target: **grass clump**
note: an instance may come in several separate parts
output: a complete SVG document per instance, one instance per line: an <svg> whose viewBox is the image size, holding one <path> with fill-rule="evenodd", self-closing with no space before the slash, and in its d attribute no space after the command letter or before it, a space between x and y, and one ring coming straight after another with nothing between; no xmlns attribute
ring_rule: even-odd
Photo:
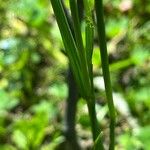
<svg viewBox="0 0 150 150"><path fill-rule="evenodd" d="M86 100L88 108L91 125L93 140L96 144L95 149L98 150L98 149L103 150L104 148L102 138L101 133L101 129L99 128L96 116L95 103L93 80L93 73L92 58L94 34L94 25L92 17L92 8L91 1L87 0L83 0L85 12L85 20L86 24L85 31L85 46L84 46L81 32L81 28L80 23L78 11L77 2L76 0L69 0L71 13L71 17L73 26L74 36L69 25L61 0L51 0L51 2L53 9L60 31L65 48L70 64L74 76L81 96ZM105 84L106 94L108 101L108 105L110 112L110 145L109 149L112 150L114 149L115 135L114 131L115 129L115 111L113 102L111 84L110 79L108 59L106 43L105 32L105 27L104 23L103 14L102 0L95 0L95 9L97 24L97 29L100 46L102 67L104 78Z"/></svg>

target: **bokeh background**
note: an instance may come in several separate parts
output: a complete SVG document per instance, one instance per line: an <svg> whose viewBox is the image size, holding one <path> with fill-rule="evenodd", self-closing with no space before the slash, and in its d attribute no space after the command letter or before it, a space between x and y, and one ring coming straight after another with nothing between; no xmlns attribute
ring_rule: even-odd
<svg viewBox="0 0 150 150"><path fill-rule="evenodd" d="M66 76L68 69L68 62L67 58L63 52L63 44L61 38L49 0L0 0L0 150L46 150L63 149L63 146L59 147L65 140L63 133L65 129L65 119L66 101L68 93L68 89L66 80ZM110 67L113 92L117 112L116 141L116 150L150 150L150 0L104 0L104 6L106 27L107 41L108 46ZM95 44L93 54L94 76L96 99L97 103L96 105L98 118L104 132L105 144L108 144L108 124L109 120L108 115L108 110L104 90L99 51L97 44L97 38L95 33ZM76 122L76 128L79 142L84 149L90 149L92 142L88 113L85 101L80 99L78 103ZM83 36L84 38L84 21L82 24Z"/></svg>

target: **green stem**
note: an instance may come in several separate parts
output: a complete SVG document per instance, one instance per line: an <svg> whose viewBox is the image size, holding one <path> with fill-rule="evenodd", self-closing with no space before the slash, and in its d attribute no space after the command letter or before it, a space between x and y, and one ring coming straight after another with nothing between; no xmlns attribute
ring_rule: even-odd
<svg viewBox="0 0 150 150"><path fill-rule="evenodd" d="M101 131L100 132L100 127L98 126L97 115L96 117L95 102L94 90L93 79L93 71L92 58L94 39L94 28L92 16L92 11L88 0L83 0L84 4L86 20L85 35L86 35L85 39L86 43L85 42L86 57L88 68L89 74L91 85L91 99L87 101L88 108L90 120L91 122L92 133L93 137L93 141L95 142ZM103 150L104 150L103 144L102 141L102 137L100 137L98 143L98 149Z"/></svg>
<svg viewBox="0 0 150 150"><path fill-rule="evenodd" d="M100 45L101 54L101 58L103 74L104 78L106 94L108 102L109 111L110 115L110 141L109 150L114 150L115 144L115 111L113 99L112 94L112 90L110 78L109 67L108 57L107 50L106 42L105 27L103 15L103 5L102 0L95 0L95 7L96 11L97 25L98 36Z"/></svg>
<svg viewBox="0 0 150 150"><path fill-rule="evenodd" d="M74 75L76 79L77 84L81 94L84 95L86 94L86 86L83 84L85 84L83 80L80 64L80 57L78 55L78 50L77 48L72 34L68 23L67 18L64 11L61 0L51 0L51 2L55 16L57 21L58 27L59 27L62 38L65 48L66 51L72 68Z"/></svg>
<svg viewBox="0 0 150 150"><path fill-rule="evenodd" d="M95 141L99 135L101 133L100 128L98 125L97 117L96 116L95 101L93 98L87 101L89 102L87 104L88 108L89 114L91 125L92 133L93 137L93 141ZM102 141L102 137L99 142L99 150L104 150L103 144Z"/></svg>
<svg viewBox="0 0 150 150"><path fill-rule="evenodd" d="M73 25L75 33L75 39L78 50L78 54L80 59L79 60L82 73L83 71L82 76L84 81L85 81L87 82L83 82L85 88L86 94L85 96L87 97L89 96L89 92L90 90L91 92L91 87L90 83L91 85L90 79L88 73L88 69L87 62L86 58L85 51L83 44L81 31L80 26L79 13L78 15L77 1L75 0L69 0L70 4L71 13L73 22ZM87 91L87 87L88 89L89 91Z"/></svg>
<svg viewBox="0 0 150 150"><path fill-rule="evenodd" d="M76 0L69 0L71 12L73 23L74 30L75 36L75 40L77 44L78 50L79 48L79 53L81 53L81 55L85 55L84 52L85 54L84 49L83 42L81 33L80 24L79 16L78 11L77 4Z"/></svg>

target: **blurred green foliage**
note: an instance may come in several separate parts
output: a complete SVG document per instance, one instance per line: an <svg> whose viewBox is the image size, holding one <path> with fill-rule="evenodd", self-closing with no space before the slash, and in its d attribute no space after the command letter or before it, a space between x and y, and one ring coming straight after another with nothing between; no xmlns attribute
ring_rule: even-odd
<svg viewBox="0 0 150 150"><path fill-rule="evenodd" d="M52 150L65 140L62 133L64 126L65 99L67 98L67 86L65 78L67 70L67 59L61 51L63 47L61 39L49 1L35 0L20 0L6 1L0 0L0 89L0 150L16 150L20 149L27 150L35 150L39 149L44 150ZM131 0L105 0L104 6L107 38L109 54L112 83L114 92L122 95L129 108L132 120L136 120L136 126L131 126L127 117L122 116L118 110L118 121L116 129L117 140L116 149L130 150L137 149L149 150L150 144L150 125L150 58L150 23L149 19L150 13L150 9L149 0ZM81 101L78 105L77 120L77 131L81 141L87 141L91 139L89 132L89 120L85 102ZM99 120L104 130L104 137L107 132L107 112L105 98L103 89L96 89L97 97L98 116L103 116L103 121ZM97 39L95 36L95 45L93 57L94 71L95 76L101 76L99 58L99 52L96 44ZM100 106L103 105L104 109Z"/></svg>

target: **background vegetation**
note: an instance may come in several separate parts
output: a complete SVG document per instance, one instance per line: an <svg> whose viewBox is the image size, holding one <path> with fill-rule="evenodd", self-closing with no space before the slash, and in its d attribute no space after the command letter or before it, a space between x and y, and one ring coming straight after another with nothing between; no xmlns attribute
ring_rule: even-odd
<svg viewBox="0 0 150 150"><path fill-rule="evenodd" d="M50 1L46 0L20 0L6 1L0 0L0 150L47 150L62 149L65 144L65 139L64 135L65 127L65 108L68 91L66 79L68 68L68 61L63 51L63 46L58 28L51 8ZM121 150L138 150L140 149L149 150L150 144L150 61L150 9L149 0L104 0L104 5L107 41L109 53L109 58L114 100L118 116L116 130L116 149ZM99 52L97 41L97 35L95 35L95 40L93 56L94 76L96 99L97 116L104 132L105 143L107 146L108 140L108 110L105 97L101 67ZM80 99L77 110L76 127L80 145L85 149L90 149L92 144L92 136L90 130L90 123L86 104L84 100ZM84 29L84 21L82 25ZM83 37L85 36L83 29Z"/></svg>

